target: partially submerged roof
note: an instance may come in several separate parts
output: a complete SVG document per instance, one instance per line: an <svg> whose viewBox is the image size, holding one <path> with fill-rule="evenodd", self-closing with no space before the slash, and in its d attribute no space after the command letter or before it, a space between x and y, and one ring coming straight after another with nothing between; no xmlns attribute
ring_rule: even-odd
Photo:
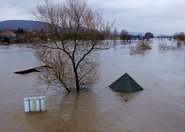
<svg viewBox="0 0 185 132"><path fill-rule="evenodd" d="M24 70L14 72L14 73L19 74L25 74L35 72L41 72L45 70L45 68L50 68L47 66L39 66L41 67L37 67Z"/></svg>
<svg viewBox="0 0 185 132"><path fill-rule="evenodd" d="M16 35L13 31L9 30L8 30L1 32L0 35Z"/></svg>
<svg viewBox="0 0 185 132"><path fill-rule="evenodd" d="M132 78L129 74L125 73L124 75L119 78L119 79L112 83L109 87L113 90L117 92L137 92L143 90L143 88Z"/></svg>

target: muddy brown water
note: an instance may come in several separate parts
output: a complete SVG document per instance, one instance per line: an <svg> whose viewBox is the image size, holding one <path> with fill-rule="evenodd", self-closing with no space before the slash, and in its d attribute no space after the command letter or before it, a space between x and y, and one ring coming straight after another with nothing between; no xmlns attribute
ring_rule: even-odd
<svg viewBox="0 0 185 132"><path fill-rule="evenodd" d="M73 93L67 94L54 92L46 92L37 78L38 73L34 73L23 75L17 75L12 72L40 65L33 53L34 52L30 45L18 45L0 46L0 131L5 132L73 132L185 132L185 48L183 47L172 50L159 50L158 45L161 41L155 40L151 43L152 49L144 54L130 55L129 52L129 46L132 44L119 45L113 49L101 52L99 57L101 64L99 70L100 77L93 87L87 90L83 90L79 94ZM126 72L129 73L145 90L136 94L115 93L108 87L111 83ZM41 95L45 95L47 99L47 112L41 113L24 113L23 97L38 96Z"/></svg>

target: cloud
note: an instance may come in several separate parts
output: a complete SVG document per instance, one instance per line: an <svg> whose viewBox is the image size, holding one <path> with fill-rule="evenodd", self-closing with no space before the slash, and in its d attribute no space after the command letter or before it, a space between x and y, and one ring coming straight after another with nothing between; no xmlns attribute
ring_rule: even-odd
<svg viewBox="0 0 185 132"><path fill-rule="evenodd" d="M184 15L185 10L184 5L185 5L185 1L183 0L176 0L175 2L172 0L112 0L104 1L106 0L101 0L101 2L100 2L96 0L92 2L96 5L101 5L101 6L104 10L104 14L110 18L116 18L116 25L119 29L123 29L135 31L140 31L144 32L149 31L157 33L169 33L178 32L183 31L181 30L185 28L184 24L185 13Z"/></svg>
<svg viewBox="0 0 185 132"><path fill-rule="evenodd" d="M7 0L5 1L0 1L1 8L0 9L1 14L0 12L0 14L1 18L0 16L0 21L6 20L17 19L31 19L32 16L31 15L30 10L33 9L33 8L37 2L37 0L25 1L23 3L23 0Z"/></svg>
<svg viewBox="0 0 185 132"><path fill-rule="evenodd" d="M184 22L185 24L185 7L184 9L185 1L183 0L129 0L88 0L89 5L93 7L95 9L103 9L104 14L105 18L110 20L112 22L115 18L116 19L115 26L119 30L125 29L130 31L134 31L143 32L150 31L156 33L170 33L179 32L185 29ZM1 15L0 20L15 19L30 19L32 18L31 13L28 11L32 9L38 4L36 3L41 3L41 0L32 0L28 1L24 0L3 0L5 1L0 1L1 8L0 9ZM61 2L61 0L53 0L56 2Z"/></svg>

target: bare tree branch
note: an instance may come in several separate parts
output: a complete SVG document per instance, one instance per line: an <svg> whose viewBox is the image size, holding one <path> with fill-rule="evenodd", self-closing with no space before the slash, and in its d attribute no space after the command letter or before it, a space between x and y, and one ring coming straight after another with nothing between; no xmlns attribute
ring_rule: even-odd
<svg viewBox="0 0 185 132"><path fill-rule="evenodd" d="M43 5L38 5L37 8L36 18L43 22L48 23L48 29L50 40L53 41L49 44L44 44L40 46L36 49L36 53L38 57L43 63L51 68L46 71L43 75L43 78L50 83L52 82L61 84L61 87L63 87L69 92L74 88L78 91L80 90L82 85L90 86L96 79L96 70L98 65L97 61L93 61L92 53L98 49L109 49L110 47L107 42L103 42L106 34L109 32L110 27L106 25L102 17L102 14L90 8L84 0L68 0L61 4L46 0Z"/></svg>

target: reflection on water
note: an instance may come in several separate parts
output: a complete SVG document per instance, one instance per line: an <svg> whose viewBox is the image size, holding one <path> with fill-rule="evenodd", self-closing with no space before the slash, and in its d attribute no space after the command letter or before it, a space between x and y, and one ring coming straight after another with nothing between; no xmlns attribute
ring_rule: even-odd
<svg viewBox="0 0 185 132"><path fill-rule="evenodd" d="M127 102L131 100L137 96L139 94L137 93L118 93L118 96L122 97L125 102Z"/></svg>
<svg viewBox="0 0 185 132"><path fill-rule="evenodd" d="M34 73L25 75L19 75L13 74L13 72L22 69L30 68L39 64L34 55L31 46L22 45L22 46L15 45L5 46L0 46L0 131L16 131L23 132L27 131L42 132L78 132L114 132L154 132L158 131L171 132L185 132L185 111L185 51L184 47L173 50L163 51L159 50L158 41L151 42L152 50L148 51L144 54L140 55L129 55L129 47L131 44L119 45L113 49L102 52L100 58L101 64L99 69L100 75L100 79L91 89L82 91L78 94L74 93L67 94L44 92L45 85L41 86L37 78L38 73ZM108 86L115 80L126 72L130 74L144 89L144 91L134 94L118 93L112 91ZM42 95L46 95L47 99L47 112L41 113L24 113L23 98L33 96L39 96Z"/></svg>

